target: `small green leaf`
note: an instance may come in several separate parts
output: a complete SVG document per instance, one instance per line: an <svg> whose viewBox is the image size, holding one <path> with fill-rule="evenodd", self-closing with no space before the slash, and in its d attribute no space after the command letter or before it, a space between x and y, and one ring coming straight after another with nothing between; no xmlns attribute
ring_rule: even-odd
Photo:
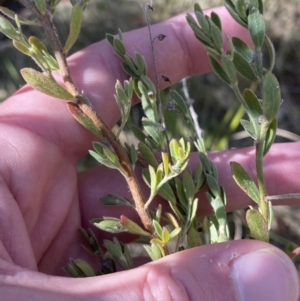
<svg viewBox="0 0 300 301"><path fill-rule="evenodd" d="M127 264L125 265L127 265L127 269L132 269L134 268L134 264L133 259L131 255L127 245L125 243L124 246L124 256Z"/></svg>
<svg viewBox="0 0 300 301"><path fill-rule="evenodd" d="M98 241L94 233L91 229L85 230L85 229L80 227L78 230L78 234L87 242L91 250L89 251L93 254L95 254L96 250L97 252L101 251ZM88 248L87 250L89 250Z"/></svg>
<svg viewBox="0 0 300 301"><path fill-rule="evenodd" d="M37 37L33 36L32 36L28 38L28 41L31 46L35 46L37 50L38 49L42 54L43 52L48 53L48 51L46 47L43 43L43 42L38 39Z"/></svg>
<svg viewBox="0 0 300 301"><path fill-rule="evenodd" d="M264 77L263 80L263 100L262 98L264 116L268 121L272 121L276 116L278 112L279 108L281 104L281 95L280 88L279 84L275 75L269 72L267 72Z"/></svg>
<svg viewBox="0 0 300 301"><path fill-rule="evenodd" d="M208 159L207 155L201 152L199 155L200 159L201 162L206 173L211 173L212 171L212 164L210 160Z"/></svg>
<svg viewBox="0 0 300 301"><path fill-rule="evenodd" d="M156 171L156 177L158 185L160 185L162 181L163 173L163 165L162 163L160 164L159 165Z"/></svg>
<svg viewBox="0 0 300 301"><path fill-rule="evenodd" d="M135 53L136 60L139 71L141 75L146 75L147 73L147 67L146 62L144 58L141 54L137 52L138 53Z"/></svg>
<svg viewBox="0 0 300 301"><path fill-rule="evenodd" d="M156 173L154 169L151 165L148 166L150 177L150 186L151 194L149 194L153 197L156 193L157 189L157 184L158 186L157 180Z"/></svg>
<svg viewBox="0 0 300 301"><path fill-rule="evenodd" d="M165 176L167 177L169 173L169 157L168 153L166 153L162 152L162 154L163 168Z"/></svg>
<svg viewBox="0 0 300 301"><path fill-rule="evenodd" d="M75 278L83 277L83 275L79 272L77 267L73 265L72 260L69 260L72 262L68 263L67 267L63 267L64 272L69 276Z"/></svg>
<svg viewBox="0 0 300 301"><path fill-rule="evenodd" d="M233 84L237 83L237 74L235 66L232 60L226 54L222 54L221 58L221 62L223 69L227 75L229 79L231 84Z"/></svg>
<svg viewBox="0 0 300 301"><path fill-rule="evenodd" d="M16 13L13 11L5 7L0 6L0 12L11 19L15 20ZM33 26L38 26L40 25L38 21L34 20L28 20L18 15L18 19L21 24Z"/></svg>
<svg viewBox="0 0 300 301"><path fill-rule="evenodd" d="M248 226L250 230L251 236L255 239L267 242L269 242L269 236L268 225L266 221L259 211L258 211L254 209L249 209L246 213L246 218Z"/></svg>
<svg viewBox="0 0 300 301"><path fill-rule="evenodd" d="M241 118L240 122L244 129L250 136L251 137L255 140L257 139L257 135L258 135L253 125L250 121L242 119Z"/></svg>
<svg viewBox="0 0 300 301"><path fill-rule="evenodd" d="M205 15L204 14L197 11L195 13L197 20L201 27L205 35L206 34L208 37L210 34L210 25Z"/></svg>
<svg viewBox="0 0 300 301"><path fill-rule="evenodd" d="M260 204L260 198L259 191L255 183L248 173L245 170L239 163L235 162L230 162L232 174L234 179L237 184L252 200L258 204Z"/></svg>
<svg viewBox="0 0 300 301"><path fill-rule="evenodd" d="M66 55L67 54L77 40L80 33L82 23L83 9L82 5L76 4L75 4L72 9L71 17L70 22L69 34L65 45L64 47L64 51Z"/></svg>
<svg viewBox="0 0 300 301"><path fill-rule="evenodd" d="M177 195L179 202L180 205L185 212L187 212L188 205L186 196L184 190L184 188L181 180L177 177L175 179L175 186Z"/></svg>
<svg viewBox="0 0 300 301"><path fill-rule="evenodd" d="M164 135L163 134L161 129L158 124L146 118L142 118L142 124L144 129L154 140L162 149L164 149L165 143Z"/></svg>
<svg viewBox="0 0 300 301"><path fill-rule="evenodd" d="M116 154L112 151L106 147L103 148L104 155L109 161L110 159L110 161L115 167L119 169L120 167L120 163L118 158Z"/></svg>
<svg viewBox="0 0 300 301"><path fill-rule="evenodd" d="M264 156L267 154L271 147L276 137L277 127L277 120L278 119L274 118L268 127L268 129L266 135L265 141Z"/></svg>
<svg viewBox="0 0 300 301"><path fill-rule="evenodd" d="M106 38L109 43L113 46L114 46L114 42L113 44L115 37L114 36L108 33L106 33Z"/></svg>
<svg viewBox="0 0 300 301"><path fill-rule="evenodd" d="M134 208L135 208L134 204L129 200L121 196L112 194L108 194L108 195L99 199L99 201L105 205L112 206L124 206L122 205L128 206Z"/></svg>
<svg viewBox="0 0 300 301"><path fill-rule="evenodd" d="M205 179L205 174L203 170L202 164L200 163L198 163L196 167L196 169L193 175L193 179L195 184L195 191L197 191L201 189L204 186L206 178Z"/></svg>
<svg viewBox="0 0 300 301"><path fill-rule="evenodd" d="M144 245L144 247L152 261L158 260L158 259L162 258L162 254L160 249L154 242L153 244L152 242L151 247L146 245Z"/></svg>
<svg viewBox="0 0 300 301"><path fill-rule="evenodd" d="M125 145L129 159L132 166L134 167L137 161L138 157L137 150L134 144L132 144L129 146L126 142Z"/></svg>
<svg viewBox="0 0 300 301"><path fill-rule="evenodd" d="M222 67L214 57L209 54L208 56L210 61L211 67L212 65L213 70L219 78L225 82L226 84L231 85L231 82L225 71L224 71Z"/></svg>
<svg viewBox="0 0 300 301"><path fill-rule="evenodd" d="M108 240L104 240L103 243L104 246L111 255L117 259L119 259L121 258L123 254L122 253L122 248L119 241L117 240L113 242Z"/></svg>
<svg viewBox="0 0 300 301"><path fill-rule="evenodd" d="M186 19L188 23L192 29L197 39L201 41L205 46L209 46L213 48L214 45L213 44L212 40L208 37L206 35L203 31L198 25L194 18L189 14L187 14Z"/></svg>
<svg viewBox="0 0 300 301"><path fill-rule="evenodd" d="M141 75L140 78L140 79L144 84L147 88L146 92L149 97L153 99L152 102L155 99L156 91L155 85L154 84L149 77L145 75ZM148 95L152 92L153 95L150 97L150 95Z"/></svg>
<svg viewBox="0 0 300 301"><path fill-rule="evenodd" d="M115 237L114 236L113 241L105 240L103 242L106 249L109 254L109 256L112 256L123 268L127 270L133 268L133 262L131 257L129 253L127 245L124 244L118 241L119 240Z"/></svg>
<svg viewBox="0 0 300 301"><path fill-rule="evenodd" d="M264 5L263 0L258 0L258 7L259 11L263 16L264 12Z"/></svg>
<svg viewBox="0 0 300 301"><path fill-rule="evenodd" d="M169 235L169 240L170 240L178 236L180 233L182 229L180 228L175 228Z"/></svg>
<svg viewBox="0 0 300 301"><path fill-rule="evenodd" d="M161 204L159 204L156 210L155 214L155 218L159 223L161 219L162 210L162 208Z"/></svg>
<svg viewBox="0 0 300 301"><path fill-rule="evenodd" d="M128 218L126 216L122 215L121 214L120 220L122 224L126 229L128 233L139 235L148 236L152 235L150 233L143 230L139 225Z"/></svg>
<svg viewBox="0 0 300 301"><path fill-rule="evenodd" d="M169 224L173 226L175 229L179 228L179 226L178 222L173 214L172 214L168 212L166 212L165 215L167 217Z"/></svg>
<svg viewBox="0 0 300 301"><path fill-rule="evenodd" d="M222 53L223 45L222 33L220 28L210 19L208 19L208 20L210 24L211 30L211 37L213 42L216 49L217 50L221 53Z"/></svg>
<svg viewBox="0 0 300 301"><path fill-rule="evenodd" d="M197 3L195 3L194 6L194 11L197 12L201 13L203 15L204 14L202 9L200 5Z"/></svg>
<svg viewBox="0 0 300 301"><path fill-rule="evenodd" d="M5 18L1 16L0 17L0 32L1 32L9 38L13 40L15 40L19 41L20 39L20 35L17 31L17 29L13 26L11 22L10 22Z"/></svg>
<svg viewBox="0 0 300 301"><path fill-rule="evenodd" d="M163 230L160 224L155 220L153 220L153 226L155 230L156 233L161 240L162 238L162 234Z"/></svg>
<svg viewBox="0 0 300 301"><path fill-rule="evenodd" d="M231 0L227 0L223 1L225 2L224 4L226 8L234 20L244 27L248 28L247 27L247 21L243 18L240 16L235 7L235 6Z"/></svg>
<svg viewBox="0 0 300 301"><path fill-rule="evenodd" d="M219 14L217 14L214 12L212 12L211 15L211 19L216 26L218 27L221 32L222 32L222 28L221 21L218 15Z"/></svg>
<svg viewBox="0 0 300 301"><path fill-rule="evenodd" d="M186 198L189 202L193 202L192 201L194 197L195 191L195 187L193 179L191 175L188 171L184 171L183 174L183 178L182 182L184 191Z"/></svg>
<svg viewBox="0 0 300 301"><path fill-rule="evenodd" d="M98 162L108 167L114 169L118 169L121 173L122 171L122 170L119 162L115 154L106 147L105 145L98 142L94 142L93 145L96 152L91 150L89 151L90 155L94 157Z"/></svg>
<svg viewBox="0 0 300 301"><path fill-rule="evenodd" d="M123 41L123 34L120 28L118 28L118 35L120 40Z"/></svg>
<svg viewBox="0 0 300 301"><path fill-rule="evenodd" d="M46 0L33 0L35 4L35 5L41 14L44 15L46 12Z"/></svg>
<svg viewBox="0 0 300 301"><path fill-rule="evenodd" d="M162 198L166 200L171 204L176 204L176 198L173 191L171 187L168 183L166 183L160 187L158 191L158 195L162 197Z"/></svg>
<svg viewBox="0 0 300 301"><path fill-rule="evenodd" d="M122 57L123 56L126 54L126 50L124 45L121 40L120 40L116 38L113 41L113 45L116 52L117 53Z"/></svg>
<svg viewBox="0 0 300 301"><path fill-rule="evenodd" d="M145 144L146 144L147 136L141 129L135 126L132 126L131 129L135 137L141 142Z"/></svg>
<svg viewBox="0 0 300 301"><path fill-rule="evenodd" d="M75 101L75 98L66 90L62 87L53 79L42 73L30 68L25 68L20 71L25 81L31 86L35 89L43 93L53 97L65 100L74 101Z"/></svg>
<svg viewBox="0 0 300 301"><path fill-rule="evenodd" d="M92 277L96 276L94 271L92 267L85 261L79 258L73 260L73 262L82 272L86 277Z"/></svg>
<svg viewBox="0 0 300 301"><path fill-rule="evenodd" d="M236 1L236 5L235 7L237 11L243 18L247 18L247 9L246 5L245 0L238 0Z"/></svg>
<svg viewBox="0 0 300 301"><path fill-rule="evenodd" d="M192 203L191 207L190 216L190 222L192 223L194 220L196 216L198 207L198 198L195 198Z"/></svg>
<svg viewBox="0 0 300 301"><path fill-rule="evenodd" d="M165 243L163 244L167 244L168 243L170 239L170 235L168 230L164 227L162 231L162 241Z"/></svg>
<svg viewBox="0 0 300 301"><path fill-rule="evenodd" d="M171 90L170 93L172 98L175 102L176 106L180 112L184 115L188 114L189 113L188 106L186 102L177 91L173 90Z"/></svg>
<svg viewBox="0 0 300 301"><path fill-rule="evenodd" d="M253 9L249 15L248 18L248 26L251 37L254 44L259 51L262 47L264 42L265 34L265 24L263 18L263 17L258 10L259 9Z"/></svg>
<svg viewBox="0 0 300 301"><path fill-rule="evenodd" d="M75 119L82 125L92 133L103 140L104 136L100 129L96 126L90 118L80 109L78 105L72 102L69 102L67 105L70 112Z"/></svg>
<svg viewBox="0 0 300 301"><path fill-rule="evenodd" d="M209 174L206 174L206 178L208 187L209 187L209 191L213 194L214 197L216 197L220 195L219 185L214 177Z"/></svg>
<svg viewBox="0 0 300 301"><path fill-rule="evenodd" d="M221 241L228 240L228 237L226 227L227 227L226 216L225 200L222 199L223 195L222 197L217 196L217 197L212 196L210 193L207 193L206 196L208 199L212 207L215 214L210 217L210 220L214 223L217 230L217 240L214 241L220 242ZM221 187L220 190L224 190Z"/></svg>
<svg viewBox="0 0 300 301"><path fill-rule="evenodd" d="M270 58L270 66L268 70L268 71L272 72L273 68L274 69L276 57L275 49L273 44L270 38L266 35L265 36L265 43L267 47L269 56Z"/></svg>
<svg viewBox="0 0 300 301"><path fill-rule="evenodd" d="M249 111L248 114L250 114L254 119L258 119L262 114L263 116L263 111L262 106L259 100L252 90L248 89L245 89L243 93L243 97L248 106Z"/></svg>
<svg viewBox="0 0 300 301"><path fill-rule="evenodd" d="M146 160L147 163L152 166L156 169L158 167L158 163L153 153L147 145L143 143L139 143L138 148L138 149L141 154L143 159Z"/></svg>
<svg viewBox="0 0 300 301"><path fill-rule="evenodd" d="M52 56L47 52L45 53L44 51L43 56L44 54L44 58L46 62L47 69L51 68L49 69L53 71L58 71L59 69L58 63L54 57Z"/></svg>
<svg viewBox="0 0 300 301"><path fill-rule="evenodd" d="M247 62L251 62L253 54L253 52L249 46L244 42L240 39L236 37L233 37L232 40L232 42L234 46L236 52L237 52L245 58Z"/></svg>
<svg viewBox="0 0 300 301"><path fill-rule="evenodd" d="M116 137L120 137L119 136L125 126L127 121L128 121L129 116L131 107L131 96L133 95L127 95L124 88L123 87L119 81L118 79L115 86L116 93L115 98L121 113L121 120L122 118L121 124L116 135ZM124 82L124 87L126 83L127 82Z"/></svg>
<svg viewBox="0 0 300 301"><path fill-rule="evenodd" d="M148 89L142 81L139 81L138 83L138 87L141 97L140 96L142 106L144 111L144 113L149 120L153 122L156 122L157 120L157 114L156 105L154 99L150 96L155 95L153 92L149 93Z"/></svg>
<svg viewBox="0 0 300 301"><path fill-rule="evenodd" d="M215 164L211 162L211 166L212 170L210 174L218 181L218 171Z"/></svg>
<svg viewBox="0 0 300 301"><path fill-rule="evenodd" d="M91 220L91 223L98 228L104 231L112 233L117 233L128 232L127 228L121 223L120 219L109 217L108 219L108 217L104 219L95 219Z"/></svg>
<svg viewBox="0 0 300 301"><path fill-rule="evenodd" d="M235 51L234 50L233 57L233 62L235 67L238 72L246 78L253 81L259 80L255 73L251 65L242 55Z"/></svg>
<svg viewBox="0 0 300 301"><path fill-rule="evenodd" d="M29 46L17 41L18 40L13 40L13 44L16 49L26 55L31 56L30 48Z"/></svg>
<svg viewBox="0 0 300 301"><path fill-rule="evenodd" d="M208 54L212 56L215 60L219 61L221 57L220 53L213 48L209 47L210 46L205 46L205 48Z"/></svg>

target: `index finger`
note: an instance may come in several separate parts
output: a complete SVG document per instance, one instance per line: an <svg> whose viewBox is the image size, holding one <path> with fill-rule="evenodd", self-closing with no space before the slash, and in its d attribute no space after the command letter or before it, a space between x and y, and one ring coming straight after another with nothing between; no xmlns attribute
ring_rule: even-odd
<svg viewBox="0 0 300 301"><path fill-rule="evenodd" d="M15 122L22 128L32 131L63 148L67 156L77 159L85 153L91 147L91 143L94 137L81 127L71 116L68 112L64 102L55 100L48 96L44 95L25 86L1 106L0 114L10 116L10 122ZM111 128L120 118L119 110L114 99L114 87L117 79L122 81L128 77L124 72L120 64L120 60L114 54L111 46L106 40L92 45L72 56L68 60L73 78L79 89L84 91L90 99L96 111ZM168 37L162 42L155 45L155 53L158 69L158 73L167 74L173 83L178 81L187 76L209 72L210 68L205 49L196 39L192 31L189 27L183 14L156 25L152 26L153 36L163 33ZM146 28L143 28L124 34L124 42L129 53L139 52L144 56L148 64L149 77L154 79L154 71L149 36ZM224 7L214 9L219 15L223 24L224 32L231 36L238 36L249 41L249 36L245 30L233 20ZM160 82L161 90L169 85L165 82ZM48 121L41 124L41 120ZM212 11L207 9L206 13Z"/></svg>

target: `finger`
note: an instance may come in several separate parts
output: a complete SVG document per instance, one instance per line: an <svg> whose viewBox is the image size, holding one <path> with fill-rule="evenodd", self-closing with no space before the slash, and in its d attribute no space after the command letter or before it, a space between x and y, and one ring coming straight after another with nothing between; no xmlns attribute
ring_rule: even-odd
<svg viewBox="0 0 300 301"><path fill-rule="evenodd" d="M76 300L100 300L104 301L158 300L167 301L171 300L190 301L263 301L269 300L276 301L298 301L299 295L299 280L297 272L292 262L282 251L265 243L253 241L233 241L225 243L196 248L174 254L132 270L109 275L91 278L77 279L51 277L32 272L18 272L11 277L7 278L4 289L7 300L14 300L21 295L24 300L36 300L32 297L40 293L40 300L74 300L76 295ZM13 285L14 281L18 281L19 289Z"/></svg>
<svg viewBox="0 0 300 301"><path fill-rule="evenodd" d="M119 111L113 98L116 79L123 80L128 78L121 66L121 60L114 55L112 47L106 40L102 42L92 45L85 50L76 54L70 58L70 66L73 71L74 77L78 85L83 88L94 102L95 108L109 125L113 125L119 117ZM173 84L188 76L206 73L211 71L211 67L208 59L207 52L200 42L196 39L192 30L187 23L186 18L186 14L182 14L166 21L152 26L151 28L153 37L163 33L167 37L161 42L156 41L154 44L154 52L158 70L157 71L158 75L167 74ZM148 69L148 74L153 81L155 79L153 58L148 30L147 28L143 28L124 34L123 41L128 52L132 57L136 51L140 53L146 58ZM204 12L209 15L212 10L218 13L222 21L224 34L231 36L238 36L250 44L250 36L246 29L242 27L234 21L224 7L217 7L219 8L209 9ZM160 79L159 85L162 90L171 84ZM83 72L78 72L78 70L83 70Z"/></svg>
<svg viewBox="0 0 300 301"><path fill-rule="evenodd" d="M115 207L103 205L98 199L112 193L131 198L126 182L118 172L104 168L96 168L80 173L78 182L80 203L81 203L82 220L85 226L89 227L89 220L102 216L107 216L118 217L122 214L134 219L138 220L136 211L128 207ZM299 186L298 179L300 158L299 147L299 143L291 143L287 144L275 144L265 158L264 171L266 181L267 191L269 195L275 195L299 192ZM230 167L230 162L235 161L239 162L249 173L254 180L256 178L255 163L255 150L252 146L241 150L230 150L222 152L210 153L210 157L216 165L219 172L219 178L220 184L224 187L227 197L227 210L230 211L241 209L253 204L248 196L237 185L233 179ZM198 210L199 214L203 216L211 213L211 208L204 194L205 190L198 194L199 199ZM300 201L295 199L285 199L272 202L276 205L300 204ZM193 154L190 159L190 169L194 169L199 159L197 154ZM158 204L165 206L167 202L161 199L157 199L153 203L152 208L154 211ZM144 185L141 186L145 197L149 196L149 189ZM138 174L141 184L143 183L139 172Z"/></svg>
<svg viewBox="0 0 300 301"><path fill-rule="evenodd" d="M16 124L23 129L27 129L59 145L68 156L80 157L88 150L94 137L88 134L70 115L64 102L44 95L26 86L7 101L2 104L0 112L2 121L11 124ZM108 125L112 126L116 123L120 116L114 97L114 87L117 79L121 80L127 78L121 67L120 61L113 53L113 49L107 41L94 44L70 57L69 61L71 72L78 87L89 96L96 110ZM155 45L155 54L159 73L168 74L173 84L188 75L203 73L211 70L208 61L206 52L202 45L197 41L192 31L185 20L185 15L180 15L169 20L153 26L153 36L163 32L167 37L164 41ZM147 29L143 28L129 33L124 34L124 42L130 54L137 51L144 55L148 63L149 76L153 78L154 69L150 44ZM224 31L230 35L249 40L249 36L244 29L233 20L224 8L216 8L215 11L219 13L223 23ZM165 88L168 83L162 82L159 87Z"/></svg>

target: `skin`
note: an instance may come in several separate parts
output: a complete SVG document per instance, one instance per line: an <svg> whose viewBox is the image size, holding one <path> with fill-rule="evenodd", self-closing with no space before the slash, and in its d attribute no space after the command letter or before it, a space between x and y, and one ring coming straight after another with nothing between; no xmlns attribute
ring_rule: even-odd
<svg viewBox="0 0 300 301"><path fill-rule="evenodd" d="M289 259L280 251L265 243L254 241L236 241L223 244L201 247L171 255L161 260L144 265L136 269L106 276L82 279L63 278L61 267L66 265L69 258L87 257L77 233L78 226L90 227L89 219L102 216L120 216L121 213L136 219L134 212L126 209L116 209L106 208L97 202L98 198L112 192L130 196L125 182L117 172L101 167L77 174L75 167L76 162L87 152L95 138L77 123L70 115L64 102L41 94L27 85L1 104L0 113L0 268L0 284L1 300L163 300L199 300L204 301L239 300L240 282L249 280L234 272L240 261L245 258L244 264L253 264L253 254L274 254L260 262L261 272L255 278L259 284L276 274L282 275L279 282L270 283L269 293L287 290L289 294L281 299L268 297L264 300L297 301L299 293L299 283L296 271ZM71 71L75 82L90 98L95 109L109 126L114 126L120 115L113 97L116 79L123 81L126 77L120 67L120 61L114 55L111 48L105 40L74 54L69 60ZM210 68L203 48L196 40L186 23L185 16L181 15L153 27L154 36L162 32L168 37L156 49L159 73L168 74L173 84L186 76L209 72ZM265 168L269 194L298 192L297 174L300 161L299 146L296 142L288 145L280 144L274 146L265 160ZM239 161L250 173L254 174L253 157L253 147L240 150L228 151L209 154L219 169L221 183L228 194L228 211L246 207L250 202L232 181L229 171L229 161ZM125 35L124 39L130 53L138 51L146 57L150 67L149 74L153 77L147 30L141 29ZM220 15L226 32L233 36L239 36L249 42L249 37L242 28L233 21L223 8L215 9ZM211 209L201 194L199 214L207 214ZM100 241L108 237L105 233L96 231ZM246 290L249 300L261 300ZM191 167L197 159L191 156ZM160 88L165 88L168 83L163 82ZM287 199L286 204L293 203Z"/></svg>

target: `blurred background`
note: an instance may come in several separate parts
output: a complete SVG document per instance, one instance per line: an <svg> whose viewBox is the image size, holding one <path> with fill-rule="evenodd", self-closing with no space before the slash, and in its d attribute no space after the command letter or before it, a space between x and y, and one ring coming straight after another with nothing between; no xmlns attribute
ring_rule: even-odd
<svg viewBox="0 0 300 301"><path fill-rule="evenodd" d="M265 0L265 17L268 33L275 45L277 57L277 63L274 71L280 83L281 87L283 102L278 118L278 124L279 128L277 142L300 141L300 21L300 0ZM244 134L239 124L239 120L244 114L230 89L213 74L208 74L200 77L188 78L185 83L189 92L189 96L198 115L198 120L201 127L205 132L205 139L208 150L216 150L248 146L253 144L252 139L244 138ZM145 26L145 20L140 8L135 0L91 0L85 12L82 32L78 41L70 52L74 52L94 42L104 39L107 32L115 34L119 27L123 32ZM31 59L21 54L12 46L11 41L0 33L0 101L4 100L25 83L18 72L22 67L35 66ZM291 207L280 206L276 208L276 215L273 236L274 243L284 248L288 248L300 245L300 232L299 228L300 210L297 206ZM180 13L191 11L195 0L154 0L153 6L155 11L151 13L152 23L158 22ZM57 8L57 12L54 19L61 37L68 35L68 22L71 10L70 0L62 0ZM28 16L28 12L15 0L0 0L0 5L5 6L24 16ZM235 227L243 227L244 221L244 215L242 211L231 215L232 220ZM222 5L223 1L215 0L199 0L200 5L204 8ZM35 35L43 40L43 36L39 32L39 28L30 27L24 27L24 33L29 36ZM172 87L182 93L183 84L179 83Z"/></svg>

